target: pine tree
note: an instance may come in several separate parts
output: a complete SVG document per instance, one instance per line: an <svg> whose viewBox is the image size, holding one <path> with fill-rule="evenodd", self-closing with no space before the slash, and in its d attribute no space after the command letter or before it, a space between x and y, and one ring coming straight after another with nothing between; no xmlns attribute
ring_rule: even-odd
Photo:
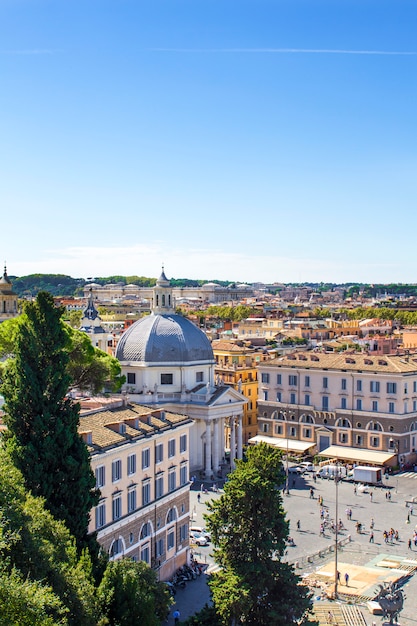
<svg viewBox="0 0 417 626"><path fill-rule="evenodd" d="M98 501L98 493L95 489L95 480L91 469L88 450L78 433L79 417L79 406L66 397L70 381L68 373L68 336L61 321L63 309L55 307L52 295L41 291L34 302L27 304L19 325L13 358L6 364L1 391L5 398L6 445L16 467L21 470L27 487L33 494L45 497L46 506L55 518L63 520L76 540L79 549L91 543L87 536L90 510Z"/></svg>
<svg viewBox="0 0 417 626"><path fill-rule="evenodd" d="M214 556L222 569L213 576L210 586L216 612L223 624L240 624L262 626L300 624L310 605L309 591L300 585L300 580L291 566L282 561L288 529L281 493L278 487L283 481L281 454L278 450L264 444L248 448L246 461L238 461L236 469L230 476L221 498L208 504L207 526L215 546Z"/></svg>

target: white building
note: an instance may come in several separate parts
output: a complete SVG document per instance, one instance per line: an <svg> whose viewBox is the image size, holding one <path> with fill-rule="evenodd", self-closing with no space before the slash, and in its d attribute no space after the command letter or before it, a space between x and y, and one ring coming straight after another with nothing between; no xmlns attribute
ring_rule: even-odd
<svg viewBox="0 0 417 626"><path fill-rule="evenodd" d="M194 423L190 430L190 471L203 470L207 478L215 477L225 459L225 425L231 429L231 463L233 468L234 458L242 458L242 413L246 398L231 387L220 384L215 378L215 360L210 342L205 334L189 320L175 313L175 304L170 284L163 270L152 293L152 314L137 321L124 332L117 346L116 353L127 381L125 386L130 402L162 407L167 410L182 413L193 419Z"/></svg>

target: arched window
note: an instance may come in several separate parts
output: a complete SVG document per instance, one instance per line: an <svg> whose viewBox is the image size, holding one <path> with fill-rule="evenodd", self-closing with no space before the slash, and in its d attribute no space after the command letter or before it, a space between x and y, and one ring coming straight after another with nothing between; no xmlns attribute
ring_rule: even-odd
<svg viewBox="0 0 417 626"><path fill-rule="evenodd" d="M279 411L278 415L278 419L285 421L286 420L286 416L284 412L280 411Z"/></svg>
<svg viewBox="0 0 417 626"><path fill-rule="evenodd" d="M274 411L271 416L271 418L275 420L279 419L278 414L278 412L276 411Z"/></svg>
<svg viewBox="0 0 417 626"><path fill-rule="evenodd" d="M163 294L162 297L162 305L164 308L165 304L165 294Z"/></svg>
<svg viewBox="0 0 417 626"><path fill-rule="evenodd" d="M335 423L336 427L343 428L351 428L351 424L349 420L345 418L341 418Z"/></svg>
<svg viewBox="0 0 417 626"><path fill-rule="evenodd" d="M149 522L147 522L143 524L140 534L140 540L142 540L151 535L151 526Z"/></svg>
<svg viewBox="0 0 417 626"><path fill-rule="evenodd" d="M313 418L312 416L307 414L303 414L300 418L300 422L303 423L309 424L313 424L315 423Z"/></svg>
<svg viewBox="0 0 417 626"><path fill-rule="evenodd" d="M382 426L379 422L370 422L367 427L367 430L369 430L381 432L384 430Z"/></svg>
<svg viewBox="0 0 417 626"><path fill-rule="evenodd" d="M417 422L412 422L414 423L411 423L410 427L410 431L416 431L417 429Z"/></svg>
<svg viewBox="0 0 417 626"><path fill-rule="evenodd" d="M167 524L174 521L176 518L176 512L175 508L172 508L168 511L166 521Z"/></svg>
<svg viewBox="0 0 417 626"><path fill-rule="evenodd" d="M115 557L116 556L123 553L124 548L124 544L123 540L120 536L118 539L114 540L110 547L110 551L109 552L111 557Z"/></svg>

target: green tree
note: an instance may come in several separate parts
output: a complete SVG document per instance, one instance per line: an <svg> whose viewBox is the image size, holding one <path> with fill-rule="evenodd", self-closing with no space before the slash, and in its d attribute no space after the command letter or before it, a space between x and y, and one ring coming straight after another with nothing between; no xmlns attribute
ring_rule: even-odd
<svg viewBox="0 0 417 626"><path fill-rule="evenodd" d="M71 388L83 390L89 390L92 394L97 394L105 390L113 392L118 392L125 381L125 376L121 376L121 369L120 362L114 357L93 346L89 337L86 333L72 328L65 324L65 330L68 334L70 339L68 348L69 356L67 371L70 377L70 384Z"/></svg>
<svg viewBox="0 0 417 626"><path fill-rule="evenodd" d="M15 569L10 572L5 571L4 567L0 564L0 626L68 626L68 621L66 615L67 611L53 591L38 581L30 581L26 579Z"/></svg>
<svg viewBox="0 0 417 626"><path fill-rule="evenodd" d="M5 412L4 421L8 429L4 435L7 448L16 467L21 470L27 487L35 495L44 496L47 507L55 518L63 520L76 540L79 549L90 543L87 537L90 510L98 501L99 493L95 488L95 479L91 469L88 451L78 432L79 418L79 406L66 397L70 382L68 371L69 356L68 351L69 337L61 322L63 310L55 307L52 295L41 291L34 302L26 304L24 317L20 322L15 344L14 357L9 360L4 370L1 391L5 398Z"/></svg>
<svg viewBox="0 0 417 626"><path fill-rule="evenodd" d="M96 624L97 608L91 561L87 552L78 557L74 539L62 521L56 521L45 507L43 498L35 497L26 490L22 474L13 464L5 449L0 447L0 545L0 624L32 625L66 624L76 626L92 626Z"/></svg>
<svg viewBox="0 0 417 626"><path fill-rule="evenodd" d="M222 626L222 624L218 617L214 606L210 606L206 604L199 612L185 620L181 622L183 626Z"/></svg>
<svg viewBox="0 0 417 626"><path fill-rule="evenodd" d="M68 321L69 325L73 328L79 328L80 326L81 320L83 316L83 312L80 310L70 310L72 311L67 311L65 315L65 320Z"/></svg>
<svg viewBox="0 0 417 626"><path fill-rule="evenodd" d="M264 444L248 448L246 461L238 461L236 469L231 475L221 498L208 504L207 526L212 536L215 557L222 570L213 576L210 586L216 612L223 624L240 624L262 626L300 624L310 605L310 595L306 588L300 585L300 580L289 564L282 562L288 530L288 525L283 508L281 492L278 488L284 477L281 460L281 452Z"/></svg>
<svg viewBox="0 0 417 626"><path fill-rule="evenodd" d="M166 585L158 581L155 572L144 562L135 562L129 559L121 559L121 560L109 562L98 590L98 596L102 613L110 626L160 626L161 621L166 619L172 600Z"/></svg>

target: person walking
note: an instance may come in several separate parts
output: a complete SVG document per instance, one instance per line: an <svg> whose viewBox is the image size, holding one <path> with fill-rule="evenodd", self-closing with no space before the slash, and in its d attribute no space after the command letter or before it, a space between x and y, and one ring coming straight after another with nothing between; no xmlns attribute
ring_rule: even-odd
<svg viewBox="0 0 417 626"><path fill-rule="evenodd" d="M370 527L371 531L374 527L374 518L371 518Z"/></svg>
<svg viewBox="0 0 417 626"><path fill-rule="evenodd" d="M374 535L373 531L371 531L369 541L370 543L374 543Z"/></svg>
<svg viewBox="0 0 417 626"><path fill-rule="evenodd" d="M408 549L411 550L412 550L412 542L411 538L409 538L408 543Z"/></svg>
<svg viewBox="0 0 417 626"><path fill-rule="evenodd" d="M374 501L373 500L373 492L371 491L369 495L370 495L370 502Z"/></svg>
<svg viewBox="0 0 417 626"><path fill-rule="evenodd" d="M314 499L314 491L312 487L310 489L310 499Z"/></svg>
<svg viewBox="0 0 417 626"><path fill-rule="evenodd" d="M297 527L297 531L300 531L300 525L301 527L300 520L297 520L296 527Z"/></svg>
<svg viewBox="0 0 417 626"><path fill-rule="evenodd" d="M201 498L200 491L197 496L198 503L200 503Z"/></svg>
<svg viewBox="0 0 417 626"><path fill-rule="evenodd" d="M346 572L344 576L345 580L346 587L347 586L349 586L349 574Z"/></svg>
<svg viewBox="0 0 417 626"><path fill-rule="evenodd" d="M179 624L180 614L179 610L177 608L173 613L174 620L174 624L176 625Z"/></svg>
<svg viewBox="0 0 417 626"><path fill-rule="evenodd" d="M355 484L354 489L354 495L357 495L357 488Z"/></svg>

